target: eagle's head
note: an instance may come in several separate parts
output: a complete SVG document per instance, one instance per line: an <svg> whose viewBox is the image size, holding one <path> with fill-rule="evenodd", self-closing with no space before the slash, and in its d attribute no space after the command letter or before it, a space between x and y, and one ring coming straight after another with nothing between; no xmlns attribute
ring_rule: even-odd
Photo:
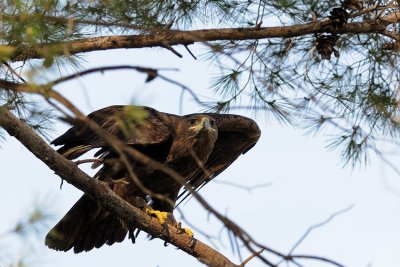
<svg viewBox="0 0 400 267"><path fill-rule="evenodd" d="M191 138L206 139L213 143L215 142L218 136L218 131L215 119L209 116L205 115L200 115L195 114L197 115L192 115L186 118L186 127L188 136L193 137Z"/></svg>

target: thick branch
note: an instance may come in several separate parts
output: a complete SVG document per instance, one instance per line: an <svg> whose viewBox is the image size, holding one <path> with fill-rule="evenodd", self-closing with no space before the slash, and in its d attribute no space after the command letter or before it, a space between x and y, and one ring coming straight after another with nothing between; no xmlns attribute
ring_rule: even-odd
<svg viewBox="0 0 400 267"><path fill-rule="evenodd" d="M269 38L284 38L300 36L314 33L329 32L335 32L345 34L374 33L374 32L381 33L385 31L385 26L375 22L353 23L348 23L339 29L335 29L330 20L315 22L290 26L286 26L251 28L238 28L208 29L187 31L171 30L165 29L155 34L139 35L111 36L105 36L89 38L54 44L44 44L34 48L22 46L15 50L14 55L10 61L19 61L34 58L42 58L43 54L39 52L52 47L56 50L67 55L102 50L125 48L164 47L167 43L169 46L178 45L187 45L199 42L230 40L262 39Z"/></svg>
<svg viewBox="0 0 400 267"><path fill-rule="evenodd" d="M82 171L72 162L66 159L55 151L31 129L24 123L17 118L5 108L0 108L0 124L9 134L17 139L30 151L58 175L63 179L97 200L104 208L114 213L124 220L132 223L135 227L174 245L189 254L195 257L203 263L209 266L237 266L230 261L226 257L205 244L198 240L190 241L190 237L185 234L179 234L172 226L167 233L156 219L150 217L138 209L132 206L118 196L103 182L92 178Z"/></svg>

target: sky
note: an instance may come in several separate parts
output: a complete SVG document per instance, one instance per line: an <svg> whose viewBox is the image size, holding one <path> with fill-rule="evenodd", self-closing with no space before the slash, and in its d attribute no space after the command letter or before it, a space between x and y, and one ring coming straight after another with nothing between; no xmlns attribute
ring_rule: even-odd
<svg viewBox="0 0 400 267"><path fill-rule="evenodd" d="M367 166L351 168L351 165L344 168L339 154L326 148L328 136L306 135L304 131L280 124L269 117L253 116L261 128L262 135L256 146L200 191L201 195L218 210L232 219L249 232L258 242L286 254L309 228L326 220L336 212L351 207L349 211L335 217L328 223L311 231L310 235L294 250L298 254L309 254L327 257L348 266L397 266L400 243L400 177L378 158L372 155ZM66 182L60 191L60 179L12 137L7 137L1 144L0 157L1 170L0 189L1 200L0 204L0 267L6 267L9 262L22 257L32 266L120 266L203 266L197 260L172 246L164 247L163 242L156 239L149 241L146 235L142 234L134 245L129 241L79 254L52 251L44 246L44 236L51 228L79 198L82 193ZM136 104L150 106L160 111L183 115L202 110L187 94L180 105L180 88L157 79L150 83L144 83L146 76L130 71L113 71L89 76L65 83L56 88L87 114L102 107L119 104ZM210 90L210 78L219 72L215 67L202 60L195 60L181 47L176 47L184 56L181 60L168 51L160 49L120 50L93 52L85 55L84 68L125 64L162 68L176 68L180 71L167 71L162 73L188 86L202 97L213 98L217 96ZM213 241L218 249L236 263L240 262L238 254L232 252L229 240L220 223L206 212L193 198L181 207L188 221L203 231L221 239ZM17 238L1 234L7 232L34 204L39 198L53 215L52 221L37 238L35 242L22 242ZM69 126L57 121L53 126L52 139L62 134ZM250 190L233 186L228 183L251 186L262 185ZM320 262L306 261L305 266L329 266ZM204 51L199 44L191 49L197 56ZM196 237L210 245L209 240L194 230ZM383 149L390 152L396 148L393 144L387 143ZM263 266L259 260L254 259L247 266ZM389 158L398 166L398 156L394 155ZM243 249L241 257L246 258L250 254ZM233 113L249 116L253 114L238 112ZM88 173L93 174L93 170L84 168ZM264 252L265 257L275 258Z"/></svg>

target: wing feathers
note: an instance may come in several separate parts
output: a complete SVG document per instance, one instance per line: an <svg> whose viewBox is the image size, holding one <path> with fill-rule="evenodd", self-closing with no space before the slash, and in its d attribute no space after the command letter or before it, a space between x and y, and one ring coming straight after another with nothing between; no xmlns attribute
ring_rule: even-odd
<svg viewBox="0 0 400 267"><path fill-rule="evenodd" d="M91 113L87 116L94 121L109 133L119 138L124 142L157 161L165 163L170 155L178 157L175 161L179 162L179 158L171 147L175 144L175 138L179 139L177 132L182 131L182 121L195 114L180 116L159 112L149 107L121 106L110 106ZM127 224L114 215L103 209L89 197L84 195L46 236L46 245L53 249L65 251L73 248L76 253L100 247L105 244L109 245L124 240L128 232ZM189 161L186 157L176 166L170 162L166 162L177 171L189 169L185 174L186 181L196 190L198 190L222 172L240 156L252 148L260 138L260 130L254 121L243 116L206 113L206 115L215 119L218 131L218 138L213 147L212 151L204 165L208 172L195 165L189 168L185 163ZM121 179L126 177L125 170L119 168L111 161L118 155L110 149L105 142L81 122L70 119L64 119L74 126L51 143L62 146L58 151L69 159L74 159L92 149L101 148L95 155L104 161L94 163L93 168L103 164L103 168L94 176L101 180ZM161 175L153 175L154 171L132 160L132 165L135 171L142 181L158 193L170 195L175 201L179 186L172 190L167 186L174 185L171 181L166 187L163 182L173 180ZM112 185L113 191L135 206L146 206L144 193L131 184L127 185L123 183ZM178 196L183 201L189 194L185 191ZM131 236L135 229L133 228L129 230ZM142 116L142 120L138 121L138 117Z"/></svg>
<svg viewBox="0 0 400 267"><path fill-rule="evenodd" d="M245 153L251 149L256 144L260 137L261 132L256 122L251 119L239 115L221 114L214 114L206 113L216 120L218 131L218 138L214 146L213 152L211 154L204 165L208 172L204 172L202 168L193 173L191 177L187 177L187 181L195 190L199 189L221 173L233 163L240 155ZM190 195L185 189L177 198L184 198L178 203L180 203Z"/></svg>
<svg viewBox="0 0 400 267"><path fill-rule="evenodd" d="M159 112L149 107L123 106L111 106L95 111L87 116L109 133L119 138L128 144L135 145L140 145L159 144L167 141L171 135L170 129L167 124L164 113ZM93 148L107 147L107 144L85 124L80 121L69 118L64 120L75 125L59 137L52 141L52 145L63 145L58 151L62 154L67 153L69 159L75 158L85 153ZM138 117L137 113L142 115Z"/></svg>

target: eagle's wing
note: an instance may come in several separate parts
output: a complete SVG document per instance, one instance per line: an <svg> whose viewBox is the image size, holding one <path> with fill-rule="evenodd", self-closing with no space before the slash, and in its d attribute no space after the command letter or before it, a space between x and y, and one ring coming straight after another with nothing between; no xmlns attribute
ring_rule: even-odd
<svg viewBox="0 0 400 267"><path fill-rule="evenodd" d="M53 249L67 251L73 248L75 253L91 250L95 247L100 247L105 244L109 245L124 240L128 232L133 239L133 228L113 214L105 210L87 195L83 196L51 230L46 237L46 245ZM147 107L140 108L132 106L112 106L91 113L88 117L93 120L109 133L118 137L126 143L134 147L155 160L164 161L168 154L172 143L171 133L168 126L172 119L169 115ZM52 143L56 145L63 145L58 151L69 159L75 158L93 148L102 148L96 154L104 158L114 157L113 153L100 138L85 125L73 122L74 126L65 133L56 139ZM134 206L146 205L139 190L131 184L118 183L110 186L115 193ZM140 123L134 124L134 134L131 135L125 131L130 130L126 124L135 109L146 112L147 117ZM95 177L101 180L119 179L123 177L110 177L113 167L105 164ZM136 175L141 176L140 169L135 168Z"/></svg>
<svg viewBox="0 0 400 267"><path fill-rule="evenodd" d="M218 138L211 154L204 165L204 168L199 168L191 177L187 177L190 185L196 190L199 189L227 168L231 164L242 154L244 154L256 144L260 136L261 132L256 122L251 119L239 115L221 114L207 114L216 120L218 132ZM190 194L184 190L179 196L178 198L183 198L180 203Z"/></svg>
<svg viewBox="0 0 400 267"><path fill-rule="evenodd" d="M148 145L159 144L167 141L171 136L171 132L165 120L166 114L159 112L154 109L148 107L128 106L111 106L95 111L87 116L109 133L123 140L126 144L135 145ZM84 123L68 119L63 120L75 125L62 135L52 141L52 144L63 147L58 149L58 152L70 160L78 157L90 150L94 148L105 147L106 143ZM144 117L141 121L140 116ZM98 155L104 151L101 151Z"/></svg>

